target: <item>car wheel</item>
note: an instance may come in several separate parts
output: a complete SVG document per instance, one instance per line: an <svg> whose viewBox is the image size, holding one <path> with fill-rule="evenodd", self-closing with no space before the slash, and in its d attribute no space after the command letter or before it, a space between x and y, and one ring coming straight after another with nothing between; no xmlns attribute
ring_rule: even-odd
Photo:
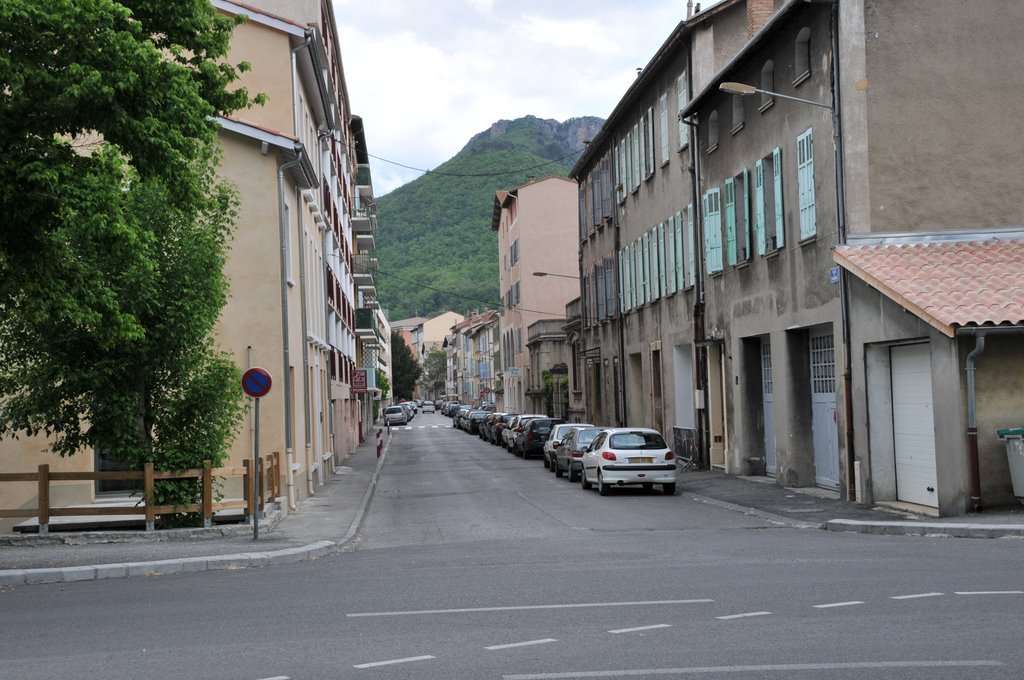
<svg viewBox="0 0 1024 680"><path fill-rule="evenodd" d="M662 485L664 494L667 495L674 495L676 490L676 483L667 483Z"/></svg>
<svg viewBox="0 0 1024 680"><path fill-rule="evenodd" d="M580 474L574 469L570 463L568 466L568 482L578 482L580 479Z"/></svg>
<svg viewBox="0 0 1024 680"><path fill-rule="evenodd" d="M580 473L580 482L582 489L587 490L592 489L592 484L587 480L585 469L581 468Z"/></svg>
<svg viewBox="0 0 1024 680"><path fill-rule="evenodd" d="M603 480L603 476L599 472L597 482L599 495L603 496L607 496L610 491L610 486Z"/></svg>
<svg viewBox="0 0 1024 680"><path fill-rule="evenodd" d="M549 469L551 469L551 466L549 460L545 454L543 457L543 464L544 468Z"/></svg>
<svg viewBox="0 0 1024 680"><path fill-rule="evenodd" d="M552 468L554 473L557 478L563 478L563 472L562 468L558 465L557 459L552 461Z"/></svg>

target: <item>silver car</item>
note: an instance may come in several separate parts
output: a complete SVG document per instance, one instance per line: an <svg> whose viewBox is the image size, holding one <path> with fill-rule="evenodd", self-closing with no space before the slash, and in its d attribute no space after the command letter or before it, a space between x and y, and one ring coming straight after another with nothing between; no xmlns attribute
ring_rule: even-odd
<svg viewBox="0 0 1024 680"><path fill-rule="evenodd" d="M408 423L408 419L406 409L397 405L389 406L384 409L383 416L384 424L389 426L392 425L405 425Z"/></svg>
<svg viewBox="0 0 1024 680"><path fill-rule="evenodd" d="M554 473L556 472L555 457L555 451L560 444L564 436L568 433L571 428L578 427L588 427L593 425L586 423L560 423L553 427L545 444L543 450L543 459L544 467Z"/></svg>

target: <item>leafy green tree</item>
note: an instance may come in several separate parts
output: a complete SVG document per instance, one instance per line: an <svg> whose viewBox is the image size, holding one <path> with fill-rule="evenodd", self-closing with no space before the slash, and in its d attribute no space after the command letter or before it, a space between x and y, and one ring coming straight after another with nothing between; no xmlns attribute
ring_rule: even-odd
<svg viewBox="0 0 1024 680"><path fill-rule="evenodd" d="M132 467L151 461L164 470L197 467L202 460L223 461L243 410L238 368L212 346L212 331L228 295L223 266L237 199L217 180L217 116L253 103L243 89L230 89L240 69L225 62L234 21L218 14L208 2L193 0L0 0L0 205L5 222L0 241L0 437L43 433L51 438L53 451L65 457L87 448L105 450ZM163 485L159 491L158 503L190 502L195 485Z"/></svg>
<svg viewBox="0 0 1024 680"><path fill-rule="evenodd" d="M377 387L381 392L381 400L373 400L373 418L375 422L379 416L381 403L387 400L390 388L390 383L386 375L379 367L376 371L376 380Z"/></svg>
<svg viewBox="0 0 1024 680"><path fill-rule="evenodd" d="M423 370L422 383L430 392L434 397L443 394L444 390L447 373L447 354L443 349L437 348L433 348L428 351L423 364Z"/></svg>
<svg viewBox="0 0 1024 680"><path fill-rule="evenodd" d="M392 378L394 382L394 397L410 399L413 395L416 384L420 377L422 369L418 362L413 355L411 350L405 343L399 333L391 332L391 344Z"/></svg>

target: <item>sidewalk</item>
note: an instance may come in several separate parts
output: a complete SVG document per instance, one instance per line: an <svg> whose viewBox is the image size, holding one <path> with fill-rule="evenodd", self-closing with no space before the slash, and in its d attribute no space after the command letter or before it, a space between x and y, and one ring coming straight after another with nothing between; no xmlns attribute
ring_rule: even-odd
<svg viewBox="0 0 1024 680"><path fill-rule="evenodd" d="M284 516L277 510L261 522L258 542L249 525L153 532L120 531L51 533L45 536L0 534L0 587L34 583L61 582L210 570L243 568L291 563L326 555L349 542L357 533L376 487L378 474L389 449L387 439L381 459L376 456L376 440L371 437L295 512ZM876 508L840 501L837 493L819 489L790 489L778 486L770 478L728 476L719 472L701 470L680 472L680 500L705 503L758 517L775 524L797 528L881 534L983 538L1024 538L1024 505L993 508L981 514L950 518L935 518L889 508Z"/></svg>

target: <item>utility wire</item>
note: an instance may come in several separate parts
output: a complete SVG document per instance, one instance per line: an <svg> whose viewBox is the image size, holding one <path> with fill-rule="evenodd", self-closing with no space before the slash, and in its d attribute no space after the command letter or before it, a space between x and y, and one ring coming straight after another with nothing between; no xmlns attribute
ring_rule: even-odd
<svg viewBox="0 0 1024 680"><path fill-rule="evenodd" d="M549 318L565 319L564 310L559 313L551 313L546 311L536 310L519 307L509 307L503 304L494 305L492 301L488 301L458 293L432 287L409 281L405 281L411 285L416 285L417 287L441 293L450 296L483 304L492 309L499 309L509 311L518 311L535 313L545 315ZM373 275L380 274L386 277L392 278L402 282L402 277L375 269Z"/></svg>
<svg viewBox="0 0 1024 680"><path fill-rule="evenodd" d="M488 177L512 175L553 165L573 156L581 154L583 150L571 152L559 158L529 167L499 172L489 173L453 173L434 170L427 170L407 165L368 153L367 156L389 164L422 173L429 174L452 177Z"/></svg>

